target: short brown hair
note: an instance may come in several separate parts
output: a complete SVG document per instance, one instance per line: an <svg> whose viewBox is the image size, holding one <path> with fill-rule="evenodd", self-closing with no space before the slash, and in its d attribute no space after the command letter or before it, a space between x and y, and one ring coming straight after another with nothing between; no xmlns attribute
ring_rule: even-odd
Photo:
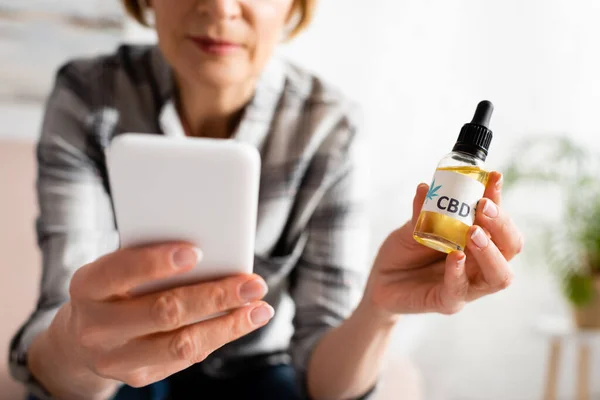
<svg viewBox="0 0 600 400"><path fill-rule="evenodd" d="M309 25L312 19L315 9L317 0L294 0L292 8L292 16L295 21L295 24L289 35L289 39L297 35ZM140 0L122 0L128 14L139 23L147 27L149 23L145 20L143 5L147 2L140 2Z"/></svg>

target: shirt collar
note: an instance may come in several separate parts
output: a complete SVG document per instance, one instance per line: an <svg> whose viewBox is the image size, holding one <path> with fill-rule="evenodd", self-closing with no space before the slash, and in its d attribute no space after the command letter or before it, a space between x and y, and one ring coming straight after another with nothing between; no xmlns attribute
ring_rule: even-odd
<svg viewBox="0 0 600 400"><path fill-rule="evenodd" d="M257 82L255 93L250 102L246 107L236 130L232 136L233 140L245 142L261 149L268 134L274 117L280 105L280 101L285 85L285 66L283 61L276 57L272 57L265 67ZM175 84L171 69L157 45L152 50L152 60L154 73L157 79L157 84L156 88L161 99L159 118L159 127L164 135L175 138L185 138L185 133L182 123L175 106Z"/></svg>

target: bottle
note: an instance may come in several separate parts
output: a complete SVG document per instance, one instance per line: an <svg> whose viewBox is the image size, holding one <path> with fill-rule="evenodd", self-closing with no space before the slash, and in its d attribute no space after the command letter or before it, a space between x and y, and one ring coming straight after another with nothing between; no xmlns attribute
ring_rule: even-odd
<svg viewBox="0 0 600 400"><path fill-rule="evenodd" d="M416 225L414 231L413 236L416 241L435 250L447 253L458 250L464 250L466 245L468 229L473 225L477 203L483 196L488 179L489 173L483 169L492 138L492 132L489 128L489 123L493 110L493 104L488 101L482 101L478 105L472 121L464 125L461 130L452 152L448 154L439 162Z"/></svg>

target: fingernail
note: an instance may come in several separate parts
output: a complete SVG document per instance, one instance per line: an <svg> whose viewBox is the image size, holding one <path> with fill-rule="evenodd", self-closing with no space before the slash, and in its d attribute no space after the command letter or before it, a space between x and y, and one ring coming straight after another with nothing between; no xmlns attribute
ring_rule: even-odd
<svg viewBox="0 0 600 400"><path fill-rule="evenodd" d="M459 273L463 270L465 263L466 258L464 254L464 253L459 256L458 255L457 261L455 267L458 272L459 270Z"/></svg>
<svg viewBox="0 0 600 400"><path fill-rule="evenodd" d="M500 177L496 183L496 189L499 190L501 189L503 184L504 178L503 174L500 174Z"/></svg>
<svg viewBox="0 0 600 400"><path fill-rule="evenodd" d="M173 255L173 261L175 266L179 268L185 268L191 266L195 266L202 258L203 254L201 250L197 248L186 247L182 247L175 251Z"/></svg>
<svg viewBox="0 0 600 400"><path fill-rule="evenodd" d="M490 200L486 200L484 206L483 211L484 215L485 215L490 218L495 218L498 216L499 212L498 207Z"/></svg>
<svg viewBox="0 0 600 400"><path fill-rule="evenodd" d="M471 236L471 238L473 242L478 248L482 249L486 247L487 247L489 240L487 236L483 230L481 228L477 227L474 231Z"/></svg>
<svg viewBox="0 0 600 400"><path fill-rule="evenodd" d="M261 279L254 279L244 283L240 288L240 294L241 298L248 302L258 300L262 298L267 294L268 288L265 282Z"/></svg>
<svg viewBox="0 0 600 400"><path fill-rule="evenodd" d="M251 320L255 325L261 325L271 319L274 315L274 310L269 304L264 304L254 309L250 314Z"/></svg>

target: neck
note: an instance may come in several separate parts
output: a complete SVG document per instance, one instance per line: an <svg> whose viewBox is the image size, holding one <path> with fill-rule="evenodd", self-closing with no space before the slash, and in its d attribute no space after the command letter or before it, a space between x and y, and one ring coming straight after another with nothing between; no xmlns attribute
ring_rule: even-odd
<svg viewBox="0 0 600 400"><path fill-rule="evenodd" d="M223 88L213 87L196 83L192 84L180 80L178 95L178 111L186 132L186 136L218 138L223 139L231 137L240 119L243 109L253 96L255 88L255 82Z"/></svg>

